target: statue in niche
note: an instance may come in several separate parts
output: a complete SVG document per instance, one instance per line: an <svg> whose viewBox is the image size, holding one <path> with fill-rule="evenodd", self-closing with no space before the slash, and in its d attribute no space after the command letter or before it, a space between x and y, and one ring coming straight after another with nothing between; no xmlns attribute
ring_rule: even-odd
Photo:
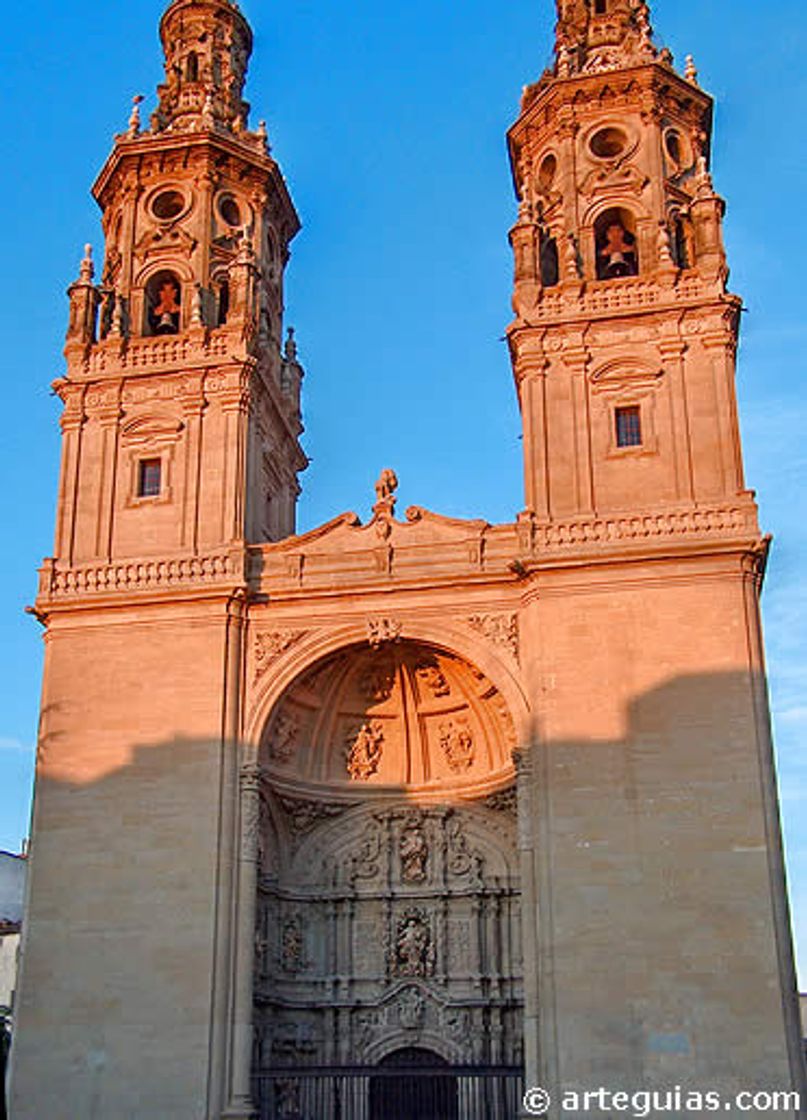
<svg viewBox="0 0 807 1120"><path fill-rule="evenodd" d="M620 218L612 218L603 224L597 240L597 279L610 279L638 275L638 261L635 236L627 230Z"/></svg>
<svg viewBox="0 0 807 1120"><path fill-rule="evenodd" d="M399 844L399 851L401 862L401 877L404 883L417 884L426 882L429 853L428 845L421 822L417 821L406 826L401 832Z"/></svg>
<svg viewBox="0 0 807 1120"><path fill-rule="evenodd" d="M271 742L270 753L272 759L285 763L291 759L296 750L300 728L300 721L296 715L283 711L277 718Z"/></svg>
<svg viewBox="0 0 807 1120"><path fill-rule="evenodd" d="M419 910L406 911L399 921L394 945L393 970L397 976L424 977L433 975L435 964L435 953L427 917Z"/></svg>
<svg viewBox="0 0 807 1120"><path fill-rule="evenodd" d="M295 973L304 971L307 966L305 957L304 938L301 917L297 915L286 919L283 925L281 943L281 963L283 970L288 973Z"/></svg>
<svg viewBox="0 0 807 1120"><path fill-rule="evenodd" d="M348 754L347 759L347 769L352 781L366 781L376 774L381 760L384 736L381 726L377 721L363 723L358 730L351 733L347 739Z"/></svg>

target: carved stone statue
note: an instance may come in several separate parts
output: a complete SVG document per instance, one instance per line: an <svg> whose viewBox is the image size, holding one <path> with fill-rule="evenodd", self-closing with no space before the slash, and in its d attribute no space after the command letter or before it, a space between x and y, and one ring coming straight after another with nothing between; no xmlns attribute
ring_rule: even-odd
<svg viewBox="0 0 807 1120"><path fill-rule="evenodd" d="M395 472L388 468L383 470L375 486L376 500L373 511L377 517L387 516L391 517L394 512L396 502L395 493L398 487L398 480Z"/></svg>
<svg viewBox="0 0 807 1120"><path fill-rule="evenodd" d="M394 949L394 971L398 976L424 977L432 975L434 971L434 950L427 918L419 911L409 911L400 919Z"/></svg>
<svg viewBox="0 0 807 1120"><path fill-rule="evenodd" d="M474 761L475 753L472 733L467 725L451 721L450 723L442 724L440 728L440 745L452 771L459 773L470 768Z"/></svg>
<svg viewBox="0 0 807 1120"><path fill-rule="evenodd" d="M429 847L421 822L417 821L406 826L400 834L399 849L401 864L401 877L404 882L410 884L424 883L427 878L427 868L429 856Z"/></svg>
<svg viewBox="0 0 807 1120"><path fill-rule="evenodd" d="M384 736L382 728L377 721L363 723L358 731L348 736L347 742L348 746L347 769L352 781L366 781L376 773L381 760Z"/></svg>

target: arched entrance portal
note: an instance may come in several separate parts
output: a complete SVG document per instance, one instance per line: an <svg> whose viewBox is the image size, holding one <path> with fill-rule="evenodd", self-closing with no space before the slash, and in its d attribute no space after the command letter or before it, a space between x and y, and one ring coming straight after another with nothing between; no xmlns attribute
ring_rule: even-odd
<svg viewBox="0 0 807 1120"><path fill-rule="evenodd" d="M270 715L261 746L263 782L255 999L256 1077L262 1120L306 1114L307 1101L318 1116L454 1118L459 1107L465 1120L488 1114L472 1105L486 1098L480 1081L511 1074L522 1062L522 982L520 892L512 752L516 744L514 722L501 692L483 672L455 655L421 643L400 640L377 648L350 646L309 668L288 688ZM417 1063L428 1055L429 1068L390 1074L389 1061ZM403 1111L393 1112L390 1100L403 1092Z"/></svg>
<svg viewBox="0 0 807 1120"><path fill-rule="evenodd" d="M379 1073L370 1081L370 1097L369 1120L459 1120L459 1098L457 1077L452 1075L447 1062L434 1052L418 1047L409 1047L395 1051L379 1063Z"/></svg>

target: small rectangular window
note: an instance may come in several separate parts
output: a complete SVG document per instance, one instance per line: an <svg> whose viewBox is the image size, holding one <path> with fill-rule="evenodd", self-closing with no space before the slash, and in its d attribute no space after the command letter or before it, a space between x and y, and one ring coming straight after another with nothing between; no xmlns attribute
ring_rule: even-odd
<svg viewBox="0 0 807 1120"><path fill-rule="evenodd" d="M158 497L161 492L162 463L160 459L140 460L138 474L138 497Z"/></svg>
<svg viewBox="0 0 807 1120"><path fill-rule="evenodd" d="M607 8L607 0L595 0L595 14L606 14Z"/></svg>
<svg viewBox="0 0 807 1120"><path fill-rule="evenodd" d="M641 418L641 411L639 406L617 408L615 414L617 446L621 448L642 446Z"/></svg>

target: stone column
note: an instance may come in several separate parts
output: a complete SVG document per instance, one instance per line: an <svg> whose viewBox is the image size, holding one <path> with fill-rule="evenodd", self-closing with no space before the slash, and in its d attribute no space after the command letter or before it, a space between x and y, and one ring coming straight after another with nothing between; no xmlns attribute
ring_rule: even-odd
<svg viewBox="0 0 807 1120"><path fill-rule="evenodd" d="M254 1005L253 1000L255 944L259 847L261 770L257 762L249 762L240 769L240 837L236 903L233 910L235 923L234 983L231 1038L229 1103L222 1116L222 1120L255 1120L257 1113L253 1102L251 1084L252 1070Z"/></svg>

